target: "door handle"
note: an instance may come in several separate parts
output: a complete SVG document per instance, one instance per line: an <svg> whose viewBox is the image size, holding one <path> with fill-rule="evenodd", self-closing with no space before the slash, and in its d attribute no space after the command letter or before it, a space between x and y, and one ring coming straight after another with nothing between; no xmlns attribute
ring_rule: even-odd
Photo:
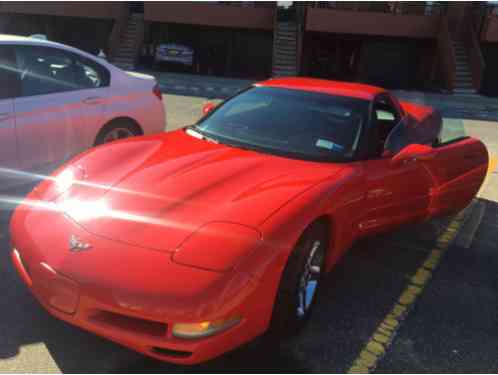
<svg viewBox="0 0 498 375"><path fill-rule="evenodd" d="M101 99L103 98L96 96L93 96L83 99L83 103L91 105L96 105L101 103Z"/></svg>

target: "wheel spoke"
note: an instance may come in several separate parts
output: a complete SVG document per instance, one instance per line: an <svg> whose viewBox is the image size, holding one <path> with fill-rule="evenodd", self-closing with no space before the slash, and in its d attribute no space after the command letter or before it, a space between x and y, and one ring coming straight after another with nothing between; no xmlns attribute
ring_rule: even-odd
<svg viewBox="0 0 498 375"><path fill-rule="evenodd" d="M319 266L313 265L310 267L310 271L311 275L316 276L318 276L321 272L321 268Z"/></svg>
<svg viewBox="0 0 498 375"><path fill-rule="evenodd" d="M305 306L306 310L308 309L311 304L313 300L318 282L315 280L310 280L307 285L306 289L305 298L306 296L305 302Z"/></svg>
<svg viewBox="0 0 498 375"><path fill-rule="evenodd" d="M299 284L298 301L297 313L298 317L303 317L310 307L314 300L320 277L323 259L323 255L321 249L321 242L317 240L318 241L313 241L308 245L312 247L306 260L305 261Z"/></svg>
<svg viewBox="0 0 498 375"><path fill-rule="evenodd" d="M305 314L306 310L306 287L302 287L300 288L299 297L298 316L302 316Z"/></svg>

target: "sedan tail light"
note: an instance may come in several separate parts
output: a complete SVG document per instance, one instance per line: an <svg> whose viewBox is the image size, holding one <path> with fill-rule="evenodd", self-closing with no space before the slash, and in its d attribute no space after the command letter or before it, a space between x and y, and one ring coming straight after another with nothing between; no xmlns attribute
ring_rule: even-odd
<svg viewBox="0 0 498 375"><path fill-rule="evenodd" d="M159 84L156 83L153 88L153 93L158 99L162 101L162 93L160 89Z"/></svg>

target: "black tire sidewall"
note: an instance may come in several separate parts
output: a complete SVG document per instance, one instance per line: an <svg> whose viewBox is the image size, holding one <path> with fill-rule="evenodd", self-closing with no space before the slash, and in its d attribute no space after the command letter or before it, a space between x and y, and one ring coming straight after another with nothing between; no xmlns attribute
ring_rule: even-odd
<svg viewBox="0 0 498 375"><path fill-rule="evenodd" d="M125 128L131 131L134 135L135 136L137 136L141 133L137 131L137 130L135 126L127 122L123 121L124 122L116 122L109 125L103 127L97 136L95 142L95 146L101 145L106 143L104 141L107 134L112 131L118 128Z"/></svg>
<svg viewBox="0 0 498 375"><path fill-rule="evenodd" d="M304 232L290 255L285 268L283 272L275 302L270 325L269 334L274 336L285 337L294 336L304 327L311 316L313 310L317 302L322 282L324 272L321 273L313 300L305 314L301 317L297 316L299 284L305 263L311 253L313 243L318 239L321 243L321 249L323 256L322 270L324 265L324 261L328 244L326 232L326 226L322 223L317 222L308 227Z"/></svg>

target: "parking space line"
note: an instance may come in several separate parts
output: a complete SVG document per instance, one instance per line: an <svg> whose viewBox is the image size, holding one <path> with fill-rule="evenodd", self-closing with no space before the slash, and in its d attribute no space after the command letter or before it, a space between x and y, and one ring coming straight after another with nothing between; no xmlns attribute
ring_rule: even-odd
<svg viewBox="0 0 498 375"><path fill-rule="evenodd" d="M491 157L490 155L488 170L488 174L491 173L492 173L495 171L498 164L498 158L493 155Z"/></svg>
<svg viewBox="0 0 498 375"><path fill-rule="evenodd" d="M482 192L486 190L488 183L489 185L490 175L495 171L498 164L498 159L497 157L493 155L489 155L489 157L487 173L486 177L478 193L477 192L477 196L480 196Z"/></svg>
<svg viewBox="0 0 498 375"><path fill-rule="evenodd" d="M473 208L480 210L476 213L478 225L482 219L484 212L485 205L480 201L479 207L475 200L471 206L457 214L451 222L437 238L436 246L431 250L428 256L410 279L406 287L390 311L376 329L358 355L349 369L347 373L370 373L375 369L380 359L385 355L393 340L401 323L406 317L438 266L445 252L456 238L465 221L465 215L466 211ZM490 155L489 160L486 178L481 189L482 192L489 181L489 175L494 172L498 164L498 160L494 155ZM473 233L477 230L477 225Z"/></svg>
<svg viewBox="0 0 498 375"><path fill-rule="evenodd" d="M438 236L436 245L430 252L428 256L410 279L407 285L392 308L375 330L349 369L347 373L370 373L375 369L379 361L385 354L389 348L401 323L406 317L441 261L443 255L457 235L464 222L466 209L456 216L442 233Z"/></svg>

